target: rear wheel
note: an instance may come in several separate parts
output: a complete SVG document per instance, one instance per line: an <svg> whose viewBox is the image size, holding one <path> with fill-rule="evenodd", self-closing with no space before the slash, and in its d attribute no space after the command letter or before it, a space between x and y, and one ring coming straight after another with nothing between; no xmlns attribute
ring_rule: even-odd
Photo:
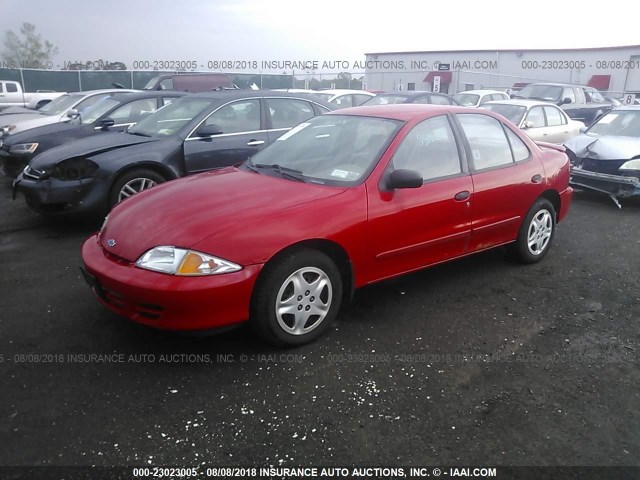
<svg viewBox="0 0 640 480"><path fill-rule="evenodd" d="M554 208L549 200L542 198L536 201L527 214L520 228L516 242L509 246L509 250L514 258L523 263L531 264L540 261L547 253L551 246L555 231L555 223L556 213Z"/></svg>
<svg viewBox="0 0 640 480"><path fill-rule="evenodd" d="M111 190L109 202L109 207L112 208L117 204L129 197L166 181L164 177L155 171L146 169L136 169L125 173L116 180Z"/></svg>
<svg viewBox="0 0 640 480"><path fill-rule="evenodd" d="M337 314L342 300L342 280L338 269L332 259L323 253L315 250L306 249L295 251L283 258L276 260L274 264L265 266L267 270L256 285L251 307L251 323L255 331L264 339L273 344L280 346L290 346L299 345L313 341L327 329Z"/></svg>

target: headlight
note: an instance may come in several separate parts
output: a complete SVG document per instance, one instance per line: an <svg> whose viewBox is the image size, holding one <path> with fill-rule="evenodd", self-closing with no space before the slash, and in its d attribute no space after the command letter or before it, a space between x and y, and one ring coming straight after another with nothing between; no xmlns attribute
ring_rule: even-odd
<svg viewBox="0 0 640 480"><path fill-rule="evenodd" d="M37 143L25 143L23 144L18 144L10 146L9 153L16 154L31 154L35 152L39 144Z"/></svg>
<svg viewBox="0 0 640 480"><path fill-rule="evenodd" d="M624 163L619 169L622 170L640 170L640 159L634 159Z"/></svg>
<svg viewBox="0 0 640 480"><path fill-rule="evenodd" d="M98 168L98 165L93 161L83 158L75 158L71 159L65 160L55 165L50 174L52 177L61 180L70 181L84 179L92 177L95 172Z"/></svg>
<svg viewBox="0 0 640 480"><path fill-rule="evenodd" d="M175 275L186 276L192 276L211 275L235 272L241 270L241 266L210 255L195 251L168 246L158 246L144 253L136 262L136 266L146 269Z"/></svg>

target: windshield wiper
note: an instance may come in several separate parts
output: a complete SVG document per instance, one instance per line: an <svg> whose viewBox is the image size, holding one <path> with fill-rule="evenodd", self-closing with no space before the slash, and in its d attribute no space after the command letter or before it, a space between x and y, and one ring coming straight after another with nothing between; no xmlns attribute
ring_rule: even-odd
<svg viewBox="0 0 640 480"><path fill-rule="evenodd" d="M288 167L284 167L278 164L254 164L249 160L247 163L249 168L256 169L266 169L273 170L277 172L284 178L289 178L298 181L305 182L304 176L302 171L294 169Z"/></svg>

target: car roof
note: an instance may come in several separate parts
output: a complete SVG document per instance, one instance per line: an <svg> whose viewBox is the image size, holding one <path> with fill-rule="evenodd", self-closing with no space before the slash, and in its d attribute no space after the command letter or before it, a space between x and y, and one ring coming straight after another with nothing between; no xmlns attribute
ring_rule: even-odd
<svg viewBox="0 0 640 480"><path fill-rule="evenodd" d="M313 93L330 94L334 95L355 94L363 94L369 96L375 96L375 94L363 90L347 89L331 89L327 90L320 90Z"/></svg>
<svg viewBox="0 0 640 480"><path fill-rule="evenodd" d="M132 93L139 92L141 90L116 88L110 89L100 89L84 91L74 92L68 92L69 95L73 94L74 95L89 95L105 93Z"/></svg>
<svg viewBox="0 0 640 480"><path fill-rule="evenodd" d="M551 105L558 106L551 102L546 102L537 100L523 99L506 99L504 100L496 100L487 102L483 105L492 104L500 104L521 106L529 108L540 105L545 106Z"/></svg>
<svg viewBox="0 0 640 480"><path fill-rule="evenodd" d="M480 95L487 94L505 94L506 96L506 92L498 90L486 89L479 89L477 90L469 90L465 91L457 92L457 94L476 94Z"/></svg>
<svg viewBox="0 0 640 480"><path fill-rule="evenodd" d="M613 108L612 110L618 111L625 110L636 111L640 110L640 105L623 105Z"/></svg>
<svg viewBox="0 0 640 480"><path fill-rule="evenodd" d="M490 112L486 110L480 110L476 108L451 105L417 104L413 103L405 104L380 105L352 107L333 111L324 115L352 115L373 117L386 118L404 121L409 121L415 118L420 118L428 114L431 116L448 113L476 113L494 115Z"/></svg>
<svg viewBox="0 0 640 480"><path fill-rule="evenodd" d="M133 101L141 99L155 98L162 97L179 97L188 95L188 92L177 91L169 90L147 90L149 91L137 92L139 91L127 92L123 92L123 95L116 98L128 101Z"/></svg>
<svg viewBox="0 0 640 480"><path fill-rule="evenodd" d="M270 97L271 98L295 98L302 99L316 103L329 108L333 110L335 107L311 94L299 93L294 93L282 91L264 90L242 90L235 89L231 90L226 90L194 93L189 96L212 99L223 101L229 101L237 99Z"/></svg>
<svg viewBox="0 0 640 480"><path fill-rule="evenodd" d="M412 91L407 91L387 92L378 94L375 96L399 96L408 98L412 98L429 94L432 95L448 96L441 93L426 91L410 90Z"/></svg>

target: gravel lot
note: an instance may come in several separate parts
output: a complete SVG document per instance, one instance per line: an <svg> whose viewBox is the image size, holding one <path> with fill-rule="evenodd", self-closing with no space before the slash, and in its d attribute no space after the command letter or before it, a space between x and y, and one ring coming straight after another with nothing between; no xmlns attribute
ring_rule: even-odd
<svg viewBox="0 0 640 480"><path fill-rule="evenodd" d="M559 225L554 246L544 262L529 267L511 263L499 249L360 290L353 303L342 310L334 329L315 343L291 350L276 350L260 342L244 327L217 336L193 337L155 331L129 323L99 305L78 272L80 244L100 224L45 220L34 214L21 201L11 201L10 180L0 178L0 446L0 465L272 465L640 465L640 202L627 202L621 211L606 197L578 192L568 219Z"/></svg>

